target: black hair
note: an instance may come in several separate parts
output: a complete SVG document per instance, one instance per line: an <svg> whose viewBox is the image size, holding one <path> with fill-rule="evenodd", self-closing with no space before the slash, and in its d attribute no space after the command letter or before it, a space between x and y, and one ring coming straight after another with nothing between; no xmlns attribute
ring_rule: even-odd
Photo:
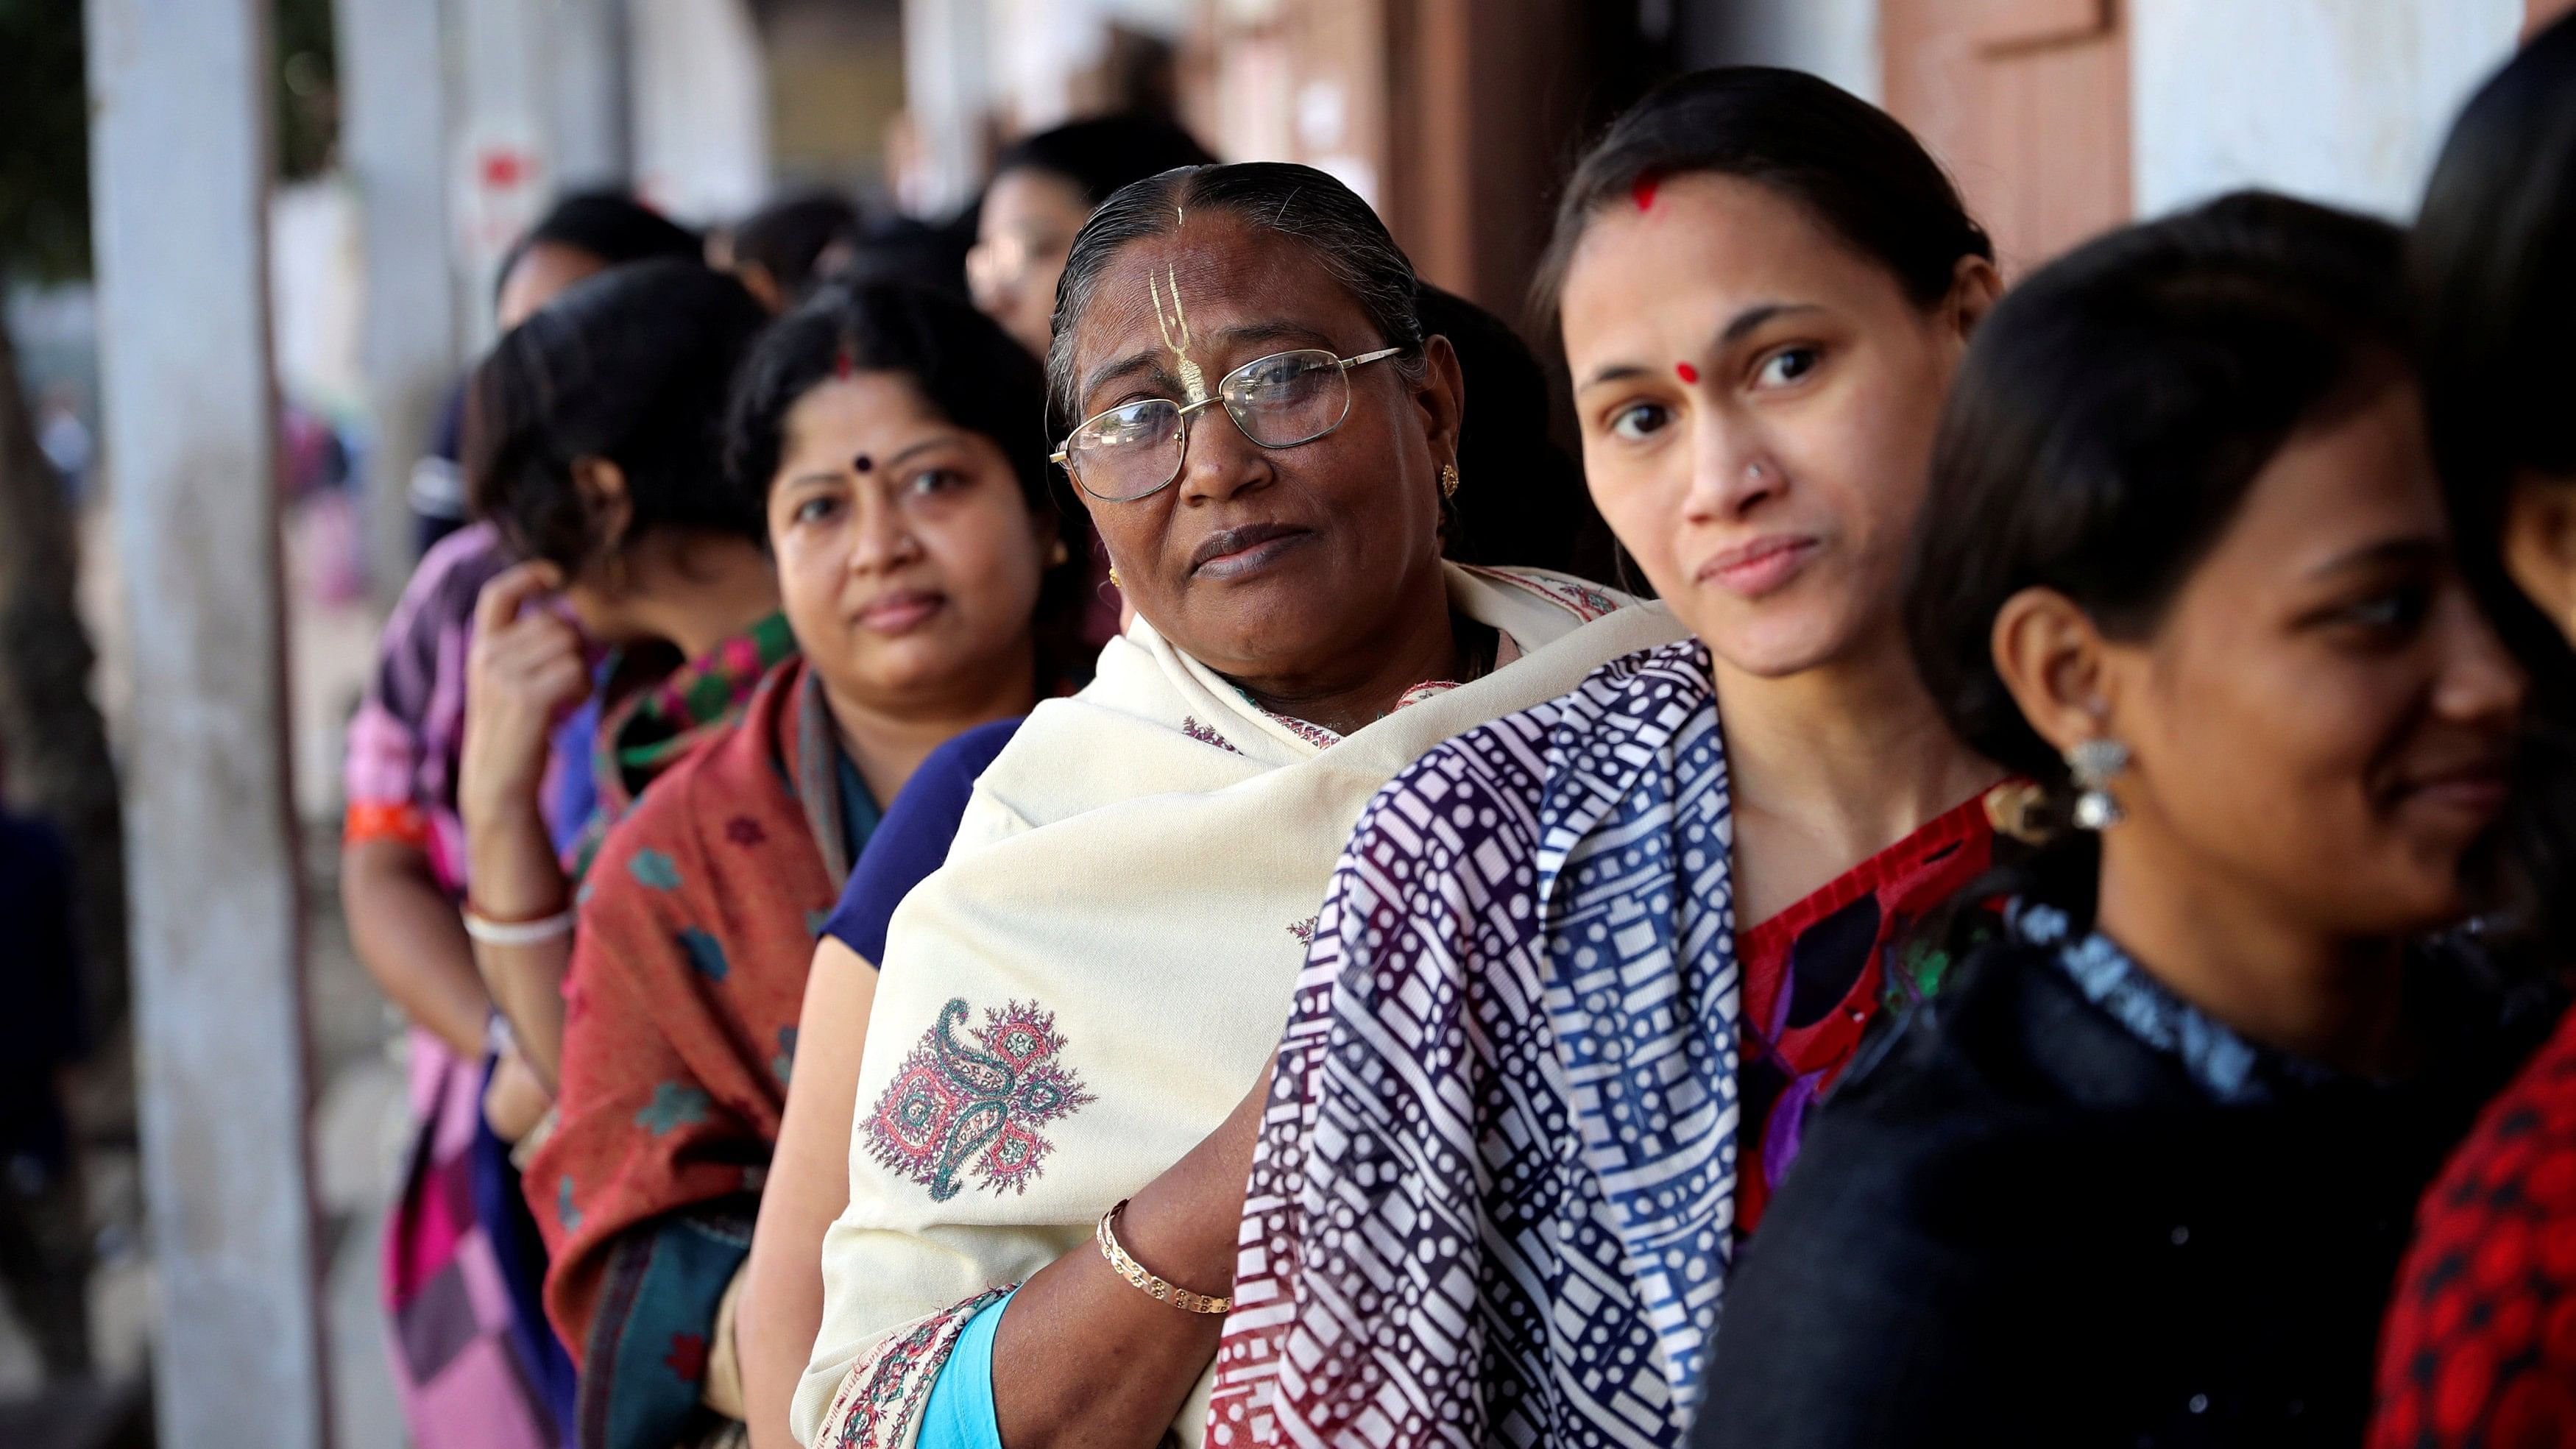
<svg viewBox="0 0 2576 1449"><path fill-rule="evenodd" d="M660 258L702 260L702 237L619 191L593 191L562 196L530 229L510 245L494 274L495 298L526 252L539 245L555 245L588 253L607 267Z"/></svg>
<svg viewBox="0 0 2576 1449"><path fill-rule="evenodd" d="M779 469L787 415L807 393L847 370L901 373L951 423L992 440L1009 462L1031 515L1053 520L1067 556L1044 570L1034 622L1042 692L1087 679L1091 653L1080 643L1091 560L1087 514L1060 507L1053 490L1045 420L1044 377L1035 359L995 323L967 302L938 289L900 282L825 285L763 335L741 368L727 423L726 470L746 510L761 518Z"/></svg>
<svg viewBox="0 0 2576 1449"><path fill-rule="evenodd" d="M2110 638L2138 639L2156 628L2179 589L2231 524L2255 477L2297 430L2331 420L2404 372L2408 343L2399 231L2384 222L2272 194L2246 192L2096 239L2034 273L2002 300L1977 331L1956 378L1938 431L1902 614L1921 678L1957 736L1977 752L2043 787L2050 823L2064 821L2072 789L2065 763L2021 714L1992 660L1991 627L2005 601L2023 588L2046 587L2067 596ZM2060 829L2048 847L2014 864L1998 891L2047 900L2089 925L2098 870L2098 836Z"/></svg>
<svg viewBox="0 0 2576 1449"><path fill-rule="evenodd" d="M1128 184L1175 168L1213 164L1217 160L1186 131L1166 118L1149 114L1129 113L1082 120L1023 138L1000 152L992 171L995 178L1016 170L1042 171L1071 183L1081 194L1087 207L1095 207Z"/></svg>
<svg viewBox="0 0 2576 1449"><path fill-rule="evenodd" d="M1075 237L1059 282L1046 367L1050 399L1058 435L1080 422L1073 370L1074 336L1103 272L1129 243L1176 229L1182 211L1233 214L1298 243L1349 293L1378 334L1379 345L1407 349L1395 365L1419 378L1424 331L1417 304L1418 282L1412 263L1368 204L1337 179L1319 170L1295 163L1251 162L1169 170L1128 185L1100 205Z"/></svg>
<svg viewBox="0 0 2576 1449"><path fill-rule="evenodd" d="M833 272L828 280L851 287L884 282L908 283L936 289L962 301L971 299L963 261L975 235L971 213L937 227L903 215L885 218L865 228L852 248L850 257Z"/></svg>
<svg viewBox="0 0 2576 1449"><path fill-rule="evenodd" d="M1547 568L1588 577L1608 577L1614 570L1615 541L1585 486L1581 466L1551 437L1548 375L1529 347L1501 318L1464 299L1424 282L1416 304L1424 331L1450 340L1470 394L1458 441L1457 464L1462 480L1443 545L1444 556L1461 564Z"/></svg>
<svg viewBox="0 0 2576 1449"><path fill-rule="evenodd" d="M1566 269L1590 219L1605 206L1630 204L1658 182L1684 174L1711 173L1760 183L1797 204L1854 250L1885 268L1918 306L1929 309L1950 295L1963 257L1994 258L1991 240L1966 211L1950 179L1909 130L1886 113L1817 76L1782 68L1737 66L1694 72L1661 84L1616 119L1579 162L1559 204L1552 240L1539 268L1532 303L1543 316L1553 314Z"/></svg>
<svg viewBox="0 0 2576 1449"><path fill-rule="evenodd" d="M721 439L726 394L735 364L767 316L738 281L695 261L663 259L617 266L578 281L501 338L470 376L465 464L473 512L494 522L520 556L550 560L571 574L646 534L660 530L706 531L758 541L766 537L763 513L723 483ZM604 539L573 478L573 464L583 458L606 459L622 471L632 522L623 538Z"/></svg>
<svg viewBox="0 0 2576 1449"><path fill-rule="evenodd" d="M864 228L858 208L844 198L826 193L817 193L770 203L736 225L731 231L730 246L734 263L758 265L778 287L780 295L791 305L802 299L816 280L817 267L830 249L855 249Z"/></svg>
<svg viewBox="0 0 2576 1449"><path fill-rule="evenodd" d="M2525 760L2506 826L2506 858L2535 880L2576 876L2576 700L2576 660L2565 634L2511 581L2500 554L2505 505L2518 473L2576 488L2576 355L2568 344L2576 329L2576 60L2576 15L2543 29L2469 100L2440 152L2410 244L2409 273L2423 322L2426 415L2469 578L2528 677ZM2557 900L2535 885L2531 939L2563 965L2576 958L2576 901Z"/></svg>

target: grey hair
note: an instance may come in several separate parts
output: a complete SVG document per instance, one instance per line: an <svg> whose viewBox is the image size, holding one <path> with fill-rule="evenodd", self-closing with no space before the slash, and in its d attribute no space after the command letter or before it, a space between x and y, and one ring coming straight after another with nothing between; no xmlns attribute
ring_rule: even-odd
<svg viewBox="0 0 2576 1449"><path fill-rule="evenodd" d="M1416 381L1423 375L1423 328L1417 308L1419 285L1413 265L1366 202L1328 173L1293 163L1253 162L1176 168L1120 188L1095 210L1075 238L1059 282L1046 370L1050 404L1059 432L1081 421L1073 371L1074 335L1104 272L1127 243L1177 230L1182 212L1224 212L1299 242L1360 307L1386 344L1408 348L1397 368Z"/></svg>

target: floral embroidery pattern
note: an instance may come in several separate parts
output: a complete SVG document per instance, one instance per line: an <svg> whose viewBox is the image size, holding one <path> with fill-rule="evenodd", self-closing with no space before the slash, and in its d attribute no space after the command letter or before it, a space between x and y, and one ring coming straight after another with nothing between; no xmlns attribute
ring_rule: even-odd
<svg viewBox="0 0 2576 1449"><path fill-rule="evenodd" d="M1181 726L1182 732L1194 740L1217 747L1231 753L1242 753L1215 729L1200 722L1193 716L1185 716Z"/></svg>
<svg viewBox="0 0 2576 1449"><path fill-rule="evenodd" d="M677 1081L666 1081L657 1084L651 1102L635 1114L635 1124L647 1128L656 1138L679 1128L698 1124L706 1120L712 1103L709 1094L701 1088Z"/></svg>
<svg viewBox="0 0 2576 1449"><path fill-rule="evenodd" d="M958 1036L971 1017L963 998L952 998L904 1062L873 1110L867 1126L871 1153L882 1165L928 1187L934 1202L956 1197L969 1173L996 1195L1027 1190L1054 1145L1036 1130L1093 1101L1078 1075L1058 1060L1066 1039L1055 1030L1053 1015L1032 1004L1013 1001L985 1012L985 1025Z"/></svg>
<svg viewBox="0 0 2576 1449"><path fill-rule="evenodd" d="M1290 923L1286 928L1288 933L1302 944L1311 946L1315 930L1320 916L1311 915L1301 920Z"/></svg>
<svg viewBox="0 0 2576 1449"><path fill-rule="evenodd" d="M646 848L638 850L629 862L628 868L631 875L639 884L651 889L663 891L676 891L682 882L675 863L668 854L657 849Z"/></svg>

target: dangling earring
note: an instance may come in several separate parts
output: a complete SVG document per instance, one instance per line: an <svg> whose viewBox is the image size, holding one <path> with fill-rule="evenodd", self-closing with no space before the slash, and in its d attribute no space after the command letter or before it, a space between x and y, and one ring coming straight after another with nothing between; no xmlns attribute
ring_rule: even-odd
<svg viewBox="0 0 2576 1449"><path fill-rule="evenodd" d="M1460 484L1460 475L1455 463L1443 465L1440 475L1440 485L1444 498L1454 498Z"/></svg>
<svg viewBox="0 0 2576 1449"><path fill-rule="evenodd" d="M2100 833L2122 822L2126 816L2107 788L2110 780L2126 768L2131 758L2127 746L2114 739L2099 737L2080 742L2064 753L2070 775L2079 790L2072 817L2078 828Z"/></svg>

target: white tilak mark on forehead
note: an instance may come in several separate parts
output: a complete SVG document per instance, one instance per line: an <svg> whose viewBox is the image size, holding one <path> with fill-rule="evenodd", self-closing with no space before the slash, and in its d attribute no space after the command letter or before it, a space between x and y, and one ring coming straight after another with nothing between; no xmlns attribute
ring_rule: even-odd
<svg viewBox="0 0 2576 1449"><path fill-rule="evenodd" d="M1149 293L1153 302L1159 331L1165 346L1176 358L1187 401L1194 405L1205 402L1209 396L1202 369L1188 354L1194 342L1187 324L1174 269L1167 265L1165 281L1171 288L1171 312L1167 321L1159 285L1149 272Z"/></svg>

